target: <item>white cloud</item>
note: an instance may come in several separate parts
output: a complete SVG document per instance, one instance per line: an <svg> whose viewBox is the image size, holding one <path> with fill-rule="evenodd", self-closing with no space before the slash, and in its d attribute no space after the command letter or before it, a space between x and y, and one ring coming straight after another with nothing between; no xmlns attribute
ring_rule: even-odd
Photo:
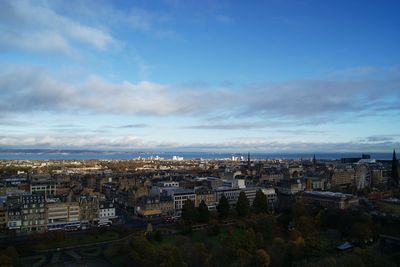
<svg viewBox="0 0 400 267"><path fill-rule="evenodd" d="M0 22L2 29L0 32L0 46L6 47L10 49L16 48L29 51L42 52L56 52L68 55L75 55L73 47L78 43L85 44L98 50L103 50L116 43L113 37L105 30L94 26L84 25L69 17L57 13L41 2L37 1L19 1L0 1Z"/></svg>
<svg viewBox="0 0 400 267"><path fill-rule="evenodd" d="M177 143L157 141L147 141L134 135L130 135L115 137L92 135L81 135L77 134L72 137L69 135L57 134L59 135L32 135L28 136L24 135L16 135L0 136L0 147L28 147L35 148L39 147L54 148L74 148L97 149L124 149L141 148L146 149L161 147L172 147L177 145Z"/></svg>
<svg viewBox="0 0 400 267"><path fill-rule="evenodd" d="M191 143L187 144L174 142L147 140L133 135L117 136L80 135L78 134L73 136L64 134L52 135L16 135L0 136L0 147L9 148L44 148L67 149L96 149L119 150L140 149L180 151L208 151L231 152L242 152L253 151L251 152L286 153L329 152L387 152L395 148L400 146L399 142L317 142L284 142L270 141L264 138L248 138L234 139L223 142L197 143Z"/></svg>
<svg viewBox="0 0 400 267"><path fill-rule="evenodd" d="M201 85L197 86L191 85L162 84L145 81L134 83L123 81L119 83L111 82L93 74L83 81L73 84L53 77L43 69L27 68L15 68L0 72L0 109L4 112L22 112L44 110L57 110L61 112L78 111L87 111L95 113L132 114L143 114L161 116L173 115L180 116L205 117L223 113L225 122L221 127L228 123L237 128L242 122L234 121L228 122L227 118L236 119L253 118L261 120L273 120L278 122L315 124L333 121L343 117L353 118L359 116L381 116L389 112L400 112L398 104L400 100L399 81L395 80L320 81L294 81L271 85L250 85L239 87L228 87ZM218 121L213 121L204 124L218 129Z"/></svg>

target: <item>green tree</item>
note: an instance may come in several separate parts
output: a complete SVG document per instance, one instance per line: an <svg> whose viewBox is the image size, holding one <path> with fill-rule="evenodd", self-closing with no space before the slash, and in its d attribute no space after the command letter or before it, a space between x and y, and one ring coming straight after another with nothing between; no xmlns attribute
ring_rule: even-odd
<svg viewBox="0 0 400 267"><path fill-rule="evenodd" d="M186 249L189 253L189 258L188 260L189 266L198 267L212 266L211 265L212 254L209 249L205 244L200 242L196 242L187 249Z"/></svg>
<svg viewBox="0 0 400 267"><path fill-rule="evenodd" d="M189 225L195 222L196 218L196 210L194 204L195 203L191 200L189 199L185 201L185 202L182 209L182 218L187 225Z"/></svg>
<svg viewBox="0 0 400 267"><path fill-rule="evenodd" d="M217 209L219 216L220 219L225 219L229 216L230 206L228 201L225 195L222 195L219 201L219 203L217 207Z"/></svg>
<svg viewBox="0 0 400 267"><path fill-rule="evenodd" d="M197 219L199 223L208 223L210 217L210 213L209 212L208 207L204 201L205 200L202 200L197 209Z"/></svg>
<svg viewBox="0 0 400 267"><path fill-rule="evenodd" d="M169 267L186 267L187 265L183 260L176 246L166 244L161 247L160 254L160 265L158 266Z"/></svg>
<svg viewBox="0 0 400 267"><path fill-rule="evenodd" d="M261 189L259 189L256 193L256 194L255 198L253 202L253 207L256 213L264 213L268 211L268 204L266 195L263 193Z"/></svg>
<svg viewBox="0 0 400 267"><path fill-rule="evenodd" d="M240 217L244 217L248 215L250 211L250 208L249 201L246 195L242 190L239 195L239 197L236 206L236 210L238 214Z"/></svg>
<svg viewBox="0 0 400 267"><path fill-rule="evenodd" d="M143 236L137 236L133 238L132 243L132 250L129 254L130 257L134 264L134 265L141 266L153 266L157 265L158 258L157 251L155 248L148 239Z"/></svg>
<svg viewBox="0 0 400 267"><path fill-rule="evenodd" d="M265 241L269 241L273 239L276 233L276 230L277 226L275 217L272 215L264 214L260 214L255 217L255 229L256 231L261 233L262 234Z"/></svg>

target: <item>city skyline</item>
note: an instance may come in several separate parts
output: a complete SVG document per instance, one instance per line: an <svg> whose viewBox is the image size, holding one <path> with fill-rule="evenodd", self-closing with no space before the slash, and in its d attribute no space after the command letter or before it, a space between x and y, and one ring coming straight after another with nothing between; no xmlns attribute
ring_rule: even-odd
<svg viewBox="0 0 400 267"><path fill-rule="evenodd" d="M400 50L400 19L396 13L400 6L396 1L256 1L251 3L227 1L190 1L167 0L154 2L106 1L0 1L0 49L2 56L0 67L0 148L41 148L114 150L147 149L175 151L291 152L390 152L400 147Z"/></svg>

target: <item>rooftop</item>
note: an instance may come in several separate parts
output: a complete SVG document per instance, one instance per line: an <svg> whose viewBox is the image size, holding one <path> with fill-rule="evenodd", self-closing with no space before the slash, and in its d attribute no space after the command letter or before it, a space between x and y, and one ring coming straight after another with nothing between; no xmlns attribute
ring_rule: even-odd
<svg viewBox="0 0 400 267"><path fill-rule="evenodd" d="M307 195L312 195L320 197L333 198L350 198L354 196L350 194L346 194L338 192L322 191L307 191L302 194Z"/></svg>

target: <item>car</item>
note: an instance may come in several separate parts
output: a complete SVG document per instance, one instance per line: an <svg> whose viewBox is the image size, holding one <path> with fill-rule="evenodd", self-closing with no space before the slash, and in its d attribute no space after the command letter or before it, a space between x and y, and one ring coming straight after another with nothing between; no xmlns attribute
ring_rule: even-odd
<svg viewBox="0 0 400 267"><path fill-rule="evenodd" d="M163 216L162 219L163 223L173 223L175 220L175 218L171 216Z"/></svg>

